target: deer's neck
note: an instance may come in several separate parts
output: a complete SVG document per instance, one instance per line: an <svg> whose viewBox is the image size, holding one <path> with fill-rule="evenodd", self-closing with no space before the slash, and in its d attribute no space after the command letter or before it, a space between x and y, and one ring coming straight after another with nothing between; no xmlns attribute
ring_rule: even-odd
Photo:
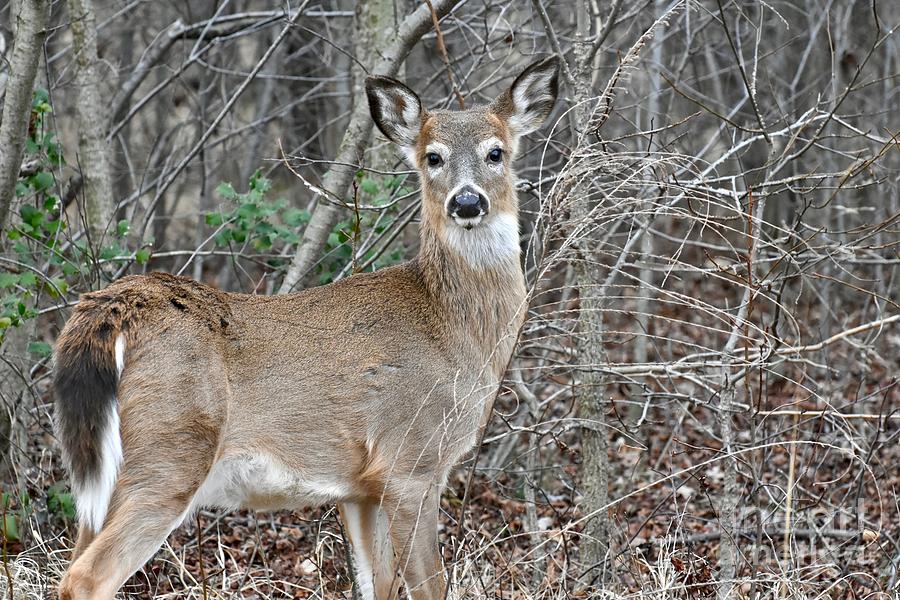
<svg viewBox="0 0 900 600"><path fill-rule="evenodd" d="M501 375L512 352L516 336L525 312L525 295L524 276L520 265L517 214L498 214L470 231L449 225L434 227L424 222L421 232L421 247L416 263L425 285L441 319L447 322L450 335L477 355L498 379Z"/></svg>

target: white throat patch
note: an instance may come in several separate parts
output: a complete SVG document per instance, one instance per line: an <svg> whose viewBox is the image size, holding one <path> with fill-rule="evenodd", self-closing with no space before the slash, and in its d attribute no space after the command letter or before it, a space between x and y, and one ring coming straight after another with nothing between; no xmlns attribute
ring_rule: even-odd
<svg viewBox="0 0 900 600"><path fill-rule="evenodd" d="M514 215L507 213L499 213L488 219L485 223L477 225L469 229L451 223L445 228L447 244L468 262L470 266L482 268L494 266L513 257L518 257L520 251L518 221Z"/></svg>

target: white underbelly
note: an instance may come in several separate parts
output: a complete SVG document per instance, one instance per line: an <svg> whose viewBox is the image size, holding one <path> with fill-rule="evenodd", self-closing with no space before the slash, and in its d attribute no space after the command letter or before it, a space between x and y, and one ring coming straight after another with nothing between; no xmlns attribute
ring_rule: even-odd
<svg viewBox="0 0 900 600"><path fill-rule="evenodd" d="M207 477L197 492L192 503L192 508L209 507L229 509L246 508L260 510L297 509L332 503L352 495L352 489L346 482L338 479L310 477L287 467L270 456L256 455L226 458L214 464Z"/></svg>

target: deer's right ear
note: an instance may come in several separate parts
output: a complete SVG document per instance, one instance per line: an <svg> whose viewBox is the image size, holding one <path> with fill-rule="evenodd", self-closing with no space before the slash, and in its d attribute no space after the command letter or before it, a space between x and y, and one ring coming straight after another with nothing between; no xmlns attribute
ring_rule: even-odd
<svg viewBox="0 0 900 600"><path fill-rule="evenodd" d="M403 84L391 78L376 76L371 76L366 78L366 90L371 114L375 124L385 136L405 149L409 149L414 145L420 131L423 118L423 110L419 98L413 91Z"/></svg>

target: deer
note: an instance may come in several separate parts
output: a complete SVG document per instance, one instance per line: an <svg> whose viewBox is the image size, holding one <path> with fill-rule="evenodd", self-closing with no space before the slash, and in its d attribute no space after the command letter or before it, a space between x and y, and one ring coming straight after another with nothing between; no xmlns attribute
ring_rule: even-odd
<svg viewBox="0 0 900 600"><path fill-rule="evenodd" d="M421 187L419 251L413 260L293 293L273 296L227 293L191 279L160 272L127 276L101 290L83 294L58 338L54 352L54 427L76 502L78 530L71 562L57 589L61 600L112 600L118 589L159 550L167 536L199 508L285 510L336 504L352 550L357 590L365 600L398 599L402 586L413 600L443 599L446 590L438 534L440 499L452 468L473 448L488 417L527 310L525 279L521 265L518 203L512 167L522 137L540 127L550 114L558 94L559 58L554 56L532 63L491 103L458 111L425 109L417 93L389 77L368 76L365 87L373 122L417 170Z"/></svg>

